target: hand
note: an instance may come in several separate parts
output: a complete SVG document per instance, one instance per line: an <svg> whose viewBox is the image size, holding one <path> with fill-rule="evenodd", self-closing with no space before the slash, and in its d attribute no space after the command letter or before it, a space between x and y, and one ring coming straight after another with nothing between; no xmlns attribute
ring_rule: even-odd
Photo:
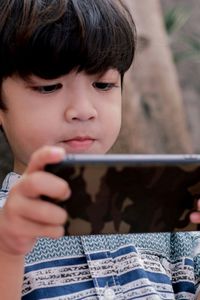
<svg viewBox="0 0 200 300"><path fill-rule="evenodd" d="M10 191L5 206L0 212L0 251L2 251L12 255L24 255L31 250L34 245L37 238L40 237L59 238L64 234L64 230L63 226L67 219L67 213L61 208L58 205L41 200L39 196L44 195L59 201L66 200L70 195L70 190L66 181L52 174L45 172L44 169L45 165L49 163L56 163L60 161L64 158L65 153L63 149L55 147L43 147L35 152L32 156L25 172L17 183L13 187Z"/></svg>
<svg viewBox="0 0 200 300"><path fill-rule="evenodd" d="M200 224L200 198L197 202L197 211L196 211L192 213L191 212L190 218L191 222L196 224Z"/></svg>

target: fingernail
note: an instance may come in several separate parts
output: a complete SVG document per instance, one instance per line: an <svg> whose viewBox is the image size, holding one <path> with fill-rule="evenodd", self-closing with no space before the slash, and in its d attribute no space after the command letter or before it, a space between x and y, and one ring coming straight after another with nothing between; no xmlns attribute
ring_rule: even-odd
<svg viewBox="0 0 200 300"><path fill-rule="evenodd" d="M58 156L64 156L65 154L65 150L62 148L51 148L51 153L52 155L57 157Z"/></svg>

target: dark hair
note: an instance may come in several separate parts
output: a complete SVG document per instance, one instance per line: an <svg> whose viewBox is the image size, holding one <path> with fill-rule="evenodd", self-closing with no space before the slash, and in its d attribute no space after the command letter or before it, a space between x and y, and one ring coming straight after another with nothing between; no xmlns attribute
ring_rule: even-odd
<svg viewBox="0 0 200 300"><path fill-rule="evenodd" d="M80 71L84 70L88 74L102 73L112 67L117 69L122 76L127 71L131 64L134 56L136 35L134 22L128 10L121 0L47 0L43 1L39 0L0 0L0 83L5 78L15 73L24 78L32 74L45 79L53 79L68 73L74 69Z"/></svg>

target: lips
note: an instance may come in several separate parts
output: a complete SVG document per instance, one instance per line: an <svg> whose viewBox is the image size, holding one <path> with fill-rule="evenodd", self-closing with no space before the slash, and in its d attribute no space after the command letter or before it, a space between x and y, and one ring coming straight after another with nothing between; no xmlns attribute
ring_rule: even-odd
<svg viewBox="0 0 200 300"><path fill-rule="evenodd" d="M86 150L94 143L95 139L88 136L78 136L70 139L64 140L62 143L70 148L74 150Z"/></svg>

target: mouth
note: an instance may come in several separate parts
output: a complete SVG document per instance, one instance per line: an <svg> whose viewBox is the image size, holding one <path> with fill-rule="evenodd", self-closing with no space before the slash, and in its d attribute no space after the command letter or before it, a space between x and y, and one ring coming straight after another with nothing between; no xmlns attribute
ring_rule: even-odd
<svg viewBox="0 0 200 300"><path fill-rule="evenodd" d="M79 151L85 151L89 149L93 144L95 141L95 139L87 136L83 136L83 137L78 136L70 139L64 140L61 143L63 144L64 148L66 147L71 150L76 152Z"/></svg>

